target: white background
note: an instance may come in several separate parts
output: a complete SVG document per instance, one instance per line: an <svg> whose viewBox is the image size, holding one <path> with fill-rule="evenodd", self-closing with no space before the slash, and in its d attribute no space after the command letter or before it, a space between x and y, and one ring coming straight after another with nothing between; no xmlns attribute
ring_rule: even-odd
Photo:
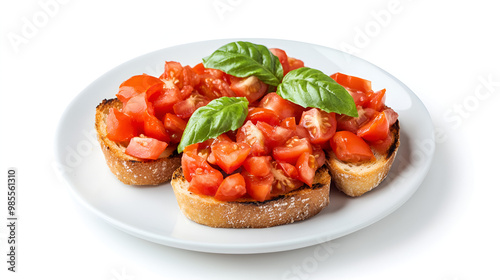
<svg viewBox="0 0 500 280"><path fill-rule="evenodd" d="M194 1L122 1L31 0L27 1L2 1L0 5L0 59L1 123L0 152L1 165L0 216L6 225L7 209L7 171L10 166L18 168L18 273L7 272L7 226L0 222L0 279L235 279L437 279L442 280L499 279L500 226L500 185L497 180L499 151L497 110L500 98L500 51L498 7L493 6L494 1L414 1L407 0L343 1L200 0ZM79 205L69 194L52 167L54 135L63 110L87 85L115 66L145 53L180 44L222 38L253 38L257 37L296 40L348 51L388 71L412 89L428 108L436 129L436 152L430 172L415 195L397 211L374 225L331 242L328 255L316 255L321 245L280 253L249 255L223 255L199 253L166 247L138 239L111 227Z"/></svg>

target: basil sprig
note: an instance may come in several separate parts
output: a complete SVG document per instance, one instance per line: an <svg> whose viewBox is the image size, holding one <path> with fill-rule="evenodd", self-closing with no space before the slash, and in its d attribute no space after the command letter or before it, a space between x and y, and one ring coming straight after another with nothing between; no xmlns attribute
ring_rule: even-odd
<svg viewBox="0 0 500 280"><path fill-rule="evenodd" d="M211 68L218 69L228 74L238 77L242 77L255 76L268 85L277 86L281 81L283 77L283 68L277 57L265 46L242 41L237 41L222 46L209 56L203 59L203 63L206 68Z"/></svg>
<svg viewBox="0 0 500 280"><path fill-rule="evenodd" d="M177 149L180 154L186 146L193 144L202 142L220 135L231 130L235 130L242 126L248 114L248 100L243 97L222 97L213 100L206 105L197 109L190 118L188 122L180 142Z"/></svg>
<svg viewBox="0 0 500 280"><path fill-rule="evenodd" d="M330 77L322 72L318 70L306 67L302 67L291 71L285 76L282 82L278 87L276 93L282 97L305 108L309 107L313 107L321 109L327 112L334 112L340 114L344 114L355 117L358 117L356 106L352 97L347 90Z"/></svg>

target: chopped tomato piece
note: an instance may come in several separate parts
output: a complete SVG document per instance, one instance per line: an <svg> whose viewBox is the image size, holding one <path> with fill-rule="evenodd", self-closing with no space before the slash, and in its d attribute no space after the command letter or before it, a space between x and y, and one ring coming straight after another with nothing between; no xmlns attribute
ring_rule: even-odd
<svg viewBox="0 0 500 280"><path fill-rule="evenodd" d="M291 117L295 117L296 119L300 119L301 115L304 110L302 107L289 101L284 99L274 92L273 92L264 96L260 102L259 107L269 109L277 113L281 120Z"/></svg>
<svg viewBox="0 0 500 280"><path fill-rule="evenodd" d="M151 102L147 101L145 92L140 94L135 96L129 99L126 103L122 109L122 112L128 115L133 118L134 123L136 123L138 127L142 129L144 121L143 115L147 111L150 115L154 115L154 110L153 106Z"/></svg>
<svg viewBox="0 0 500 280"><path fill-rule="evenodd" d="M194 112L194 111L200 107L207 105L210 101L209 99L204 96L201 95L196 93L192 93L188 98L177 103L173 105L173 109L176 115L180 117L181 118L186 119L190 117Z"/></svg>
<svg viewBox="0 0 500 280"><path fill-rule="evenodd" d="M334 113L328 113L322 110L314 108L304 112L303 113L299 124L306 128L309 134L309 138L312 144L321 144L326 142L335 134L337 123L336 118Z"/></svg>
<svg viewBox="0 0 500 280"><path fill-rule="evenodd" d="M158 87L154 87L158 90L162 89L163 83L160 79L146 74L141 75L137 75L130 78L122 83L119 88L119 92L116 95L119 100L123 103L127 103L129 99L137 95L142 93L146 93L150 88L156 85L161 85ZM155 93L153 90L148 93L148 97Z"/></svg>
<svg viewBox="0 0 500 280"><path fill-rule="evenodd" d="M138 133L134 125L133 126L133 121L131 117L121 112L115 108L110 108L109 112L107 116L106 123L107 137L111 140L117 142L127 141L138 135Z"/></svg>
<svg viewBox="0 0 500 280"><path fill-rule="evenodd" d="M387 107L387 108L382 111L385 113L388 120L390 128L395 122L396 122L399 116L393 109Z"/></svg>
<svg viewBox="0 0 500 280"><path fill-rule="evenodd" d="M273 156L276 160L290 163L295 165L298 158L304 153L312 153L312 147L309 141L303 138L301 139L295 136L290 139L282 146L275 147L273 150Z"/></svg>
<svg viewBox="0 0 500 280"><path fill-rule="evenodd" d="M198 168L208 169L212 167L208 164L203 156L199 155L198 151L199 143L197 143L185 147L182 154L181 163L183 171L183 175L189 183Z"/></svg>
<svg viewBox="0 0 500 280"><path fill-rule="evenodd" d="M391 146L394 139L391 133L386 138L381 140L370 142L369 143L370 146L376 151L381 154L385 154Z"/></svg>
<svg viewBox="0 0 500 280"><path fill-rule="evenodd" d="M366 92L358 90L354 90L349 88L346 88L346 89L353 98L354 101L356 106L359 106L364 107L368 100L368 96Z"/></svg>
<svg viewBox="0 0 500 280"><path fill-rule="evenodd" d="M236 137L237 142L242 142L247 144L251 146L251 154L255 156L268 155L268 149L263 132L255 125L251 121L247 121L240 129L239 127Z"/></svg>
<svg viewBox="0 0 500 280"><path fill-rule="evenodd" d="M267 93L268 85L259 80L256 76L251 76L243 78L239 78L237 77L231 76L230 80L231 84L230 83L230 88L237 96L242 97L246 97L250 104L251 103L259 99Z"/></svg>
<svg viewBox="0 0 500 280"><path fill-rule="evenodd" d="M280 167L278 162L274 161L272 164L271 174L274 176L274 181L272 187L271 193L274 195L278 195L286 193L296 189L302 186L303 182L290 176Z"/></svg>
<svg viewBox="0 0 500 280"><path fill-rule="evenodd" d="M296 166L299 175L299 179L306 184L311 187L314 179L315 173L318 168L318 164L316 160L315 156L309 153L303 153L299 158L297 161Z"/></svg>
<svg viewBox="0 0 500 280"><path fill-rule="evenodd" d="M248 144L244 143L222 141L212 145L212 153L214 154L217 165L228 174L230 174L241 166L249 154L250 154L251 148Z"/></svg>
<svg viewBox="0 0 500 280"><path fill-rule="evenodd" d="M165 128L162 121L161 121L157 118L156 117L151 115L146 111L145 111L143 116L144 122L144 134L149 137L151 137L164 142L170 142L170 137Z"/></svg>
<svg viewBox="0 0 500 280"><path fill-rule="evenodd" d="M131 139L131 140L125 151L125 153L131 156L143 159L149 159L153 160L157 159L166 148L168 144L162 141L157 140L153 138L147 137L135 137Z"/></svg>
<svg viewBox="0 0 500 280"><path fill-rule="evenodd" d="M337 158L342 161L355 163L356 162L366 161L375 159L374 155L369 146L362 138L351 132L347 131L339 131L331 138L330 143L331 147Z"/></svg>
<svg viewBox="0 0 500 280"><path fill-rule="evenodd" d="M297 169L294 165L284 162L277 162L278 166L284 171L287 176L294 179L298 179L299 177L299 175Z"/></svg>
<svg viewBox="0 0 500 280"><path fill-rule="evenodd" d="M257 127L261 130L264 135L266 140L266 144L271 148L282 145L289 139L293 136L294 136L294 130L279 126L272 126L267 123L258 121L257 123Z"/></svg>
<svg viewBox="0 0 500 280"><path fill-rule="evenodd" d="M258 121L267 123L274 126L279 125L280 121L278 114L273 111L269 109L263 108L258 108L252 107L254 108L250 108L247 116L247 120L251 120L253 124L257 124Z"/></svg>
<svg viewBox="0 0 500 280"><path fill-rule="evenodd" d="M382 89L382 90L375 92L368 92L368 99L364 107L371 108L377 111L381 111L384 108L385 104L385 95L386 89Z"/></svg>
<svg viewBox="0 0 500 280"><path fill-rule="evenodd" d="M244 161L243 165L244 169L253 175L258 176L264 176L268 175L271 171L271 157L269 156L252 156L254 157L249 157Z"/></svg>
<svg viewBox="0 0 500 280"><path fill-rule="evenodd" d="M353 117L345 115L337 115L336 119L337 119L337 131L344 131L342 130L349 131L355 133L357 132L359 128L375 116L378 113L374 109L368 108L357 107L358 111L358 117Z"/></svg>
<svg viewBox="0 0 500 280"><path fill-rule="evenodd" d="M292 130L295 130L297 126L296 122L295 117L289 117L284 119L280 122L280 126L286 128L288 128Z"/></svg>
<svg viewBox="0 0 500 280"><path fill-rule="evenodd" d="M151 99L156 115L159 119L163 118L166 113L173 113L173 106L177 103L183 100L181 96L180 90L176 87L166 88L156 97Z"/></svg>
<svg viewBox="0 0 500 280"><path fill-rule="evenodd" d="M214 198L221 201L233 201L241 197L246 194L246 186L245 181L242 175L238 173L236 173L225 178L217 190Z"/></svg>
<svg viewBox="0 0 500 280"><path fill-rule="evenodd" d="M277 48L270 48L269 50L276 56L277 56L282 66L283 70L283 75L285 75L291 70L290 68L288 56L284 50Z"/></svg>
<svg viewBox="0 0 500 280"><path fill-rule="evenodd" d="M304 63L303 61L292 57L288 57L289 69L291 71L299 68L304 67Z"/></svg>
<svg viewBox="0 0 500 280"><path fill-rule="evenodd" d="M319 167L323 166L326 161L326 158L325 153L322 146L318 145L312 145L313 153L312 153L313 155L316 159L318 166ZM325 147L325 149L328 148L330 147Z"/></svg>
<svg viewBox="0 0 500 280"><path fill-rule="evenodd" d="M179 62L171 61L166 61L165 64L164 72L159 78L164 81L168 84L172 84L176 86L178 89L182 89L183 85L184 87L183 80L183 67Z"/></svg>
<svg viewBox="0 0 500 280"><path fill-rule="evenodd" d="M192 176L188 190L191 192L198 194L213 196L215 195L220 185L223 181L223 176L221 172L211 167L206 168L197 168Z"/></svg>
<svg viewBox="0 0 500 280"><path fill-rule="evenodd" d="M368 141L376 141L386 139L389 133L389 123L386 114L383 112L379 112L367 123L358 129L357 135Z"/></svg>
<svg viewBox="0 0 500 280"><path fill-rule="evenodd" d="M334 79L336 82L345 87L349 88L353 90L367 92L372 90L371 87L371 81L367 80L357 77L344 74L340 73L336 73L330 76L330 77Z"/></svg>
<svg viewBox="0 0 500 280"><path fill-rule="evenodd" d="M167 133L170 135L170 138L173 143L179 143L182 137L182 135L187 125L186 121L173 114L167 113L166 115L165 113L163 124Z"/></svg>
<svg viewBox="0 0 500 280"><path fill-rule="evenodd" d="M250 197L257 201L263 201L267 200L271 198L271 191L274 180L274 177L272 173L262 177L253 175L248 172L249 171L244 170L241 174L245 181L246 186L246 190Z"/></svg>

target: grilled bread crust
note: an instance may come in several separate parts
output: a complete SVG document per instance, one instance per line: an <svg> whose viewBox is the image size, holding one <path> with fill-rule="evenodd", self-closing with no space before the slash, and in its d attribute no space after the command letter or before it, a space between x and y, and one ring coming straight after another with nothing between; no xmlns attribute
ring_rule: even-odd
<svg viewBox="0 0 500 280"><path fill-rule="evenodd" d="M262 202L249 199L242 199L235 201L226 202L217 200L211 196L199 195L188 191L189 183L183 176L182 168L177 169L174 173L171 183L181 212L188 218L194 222L212 227L223 228L264 228L287 224L307 219L313 217L329 204L329 198L331 178L327 168L323 165L316 173L312 188L305 185L298 189L284 195Z"/></svg>

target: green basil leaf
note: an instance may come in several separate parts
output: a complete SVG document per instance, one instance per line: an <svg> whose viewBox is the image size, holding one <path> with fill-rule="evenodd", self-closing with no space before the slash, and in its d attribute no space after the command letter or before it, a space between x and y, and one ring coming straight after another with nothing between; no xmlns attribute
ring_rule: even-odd
<svg viewBox="0 0 500 280"><path fill-rule="evenodd" d="M197 109L190 118L177 149L180 154L183 151L185 147L192 144L199 143L218 136L228 131L237 129L243 125L248 113L248 100L243 97L222 97L213 100L206 105Z"/></svg>
<svg viewBox="0 0 500 280"><path fill-rule="evenodd" d="M211 68L218 69L228 74L238 77L246 77L254 75L263 82L270 85L277 86L281 81L283 77L283 68L277 57L265 46L242 41L238 41L227 44L221 47L209 56L203 59L203 63L206 68Z"/></svg>
<svg viewBox="0 0 500 280"><path fill-rule="evenodd" d="M330 77L322 72L318 70L306 67L302 67L291 71L284 77L282 82L278 87L276 92L283 98L306 108L311 107L318 108L330 113L331 112L357 117L358 115L355 103L352 97L347 90Z"/></svg>

